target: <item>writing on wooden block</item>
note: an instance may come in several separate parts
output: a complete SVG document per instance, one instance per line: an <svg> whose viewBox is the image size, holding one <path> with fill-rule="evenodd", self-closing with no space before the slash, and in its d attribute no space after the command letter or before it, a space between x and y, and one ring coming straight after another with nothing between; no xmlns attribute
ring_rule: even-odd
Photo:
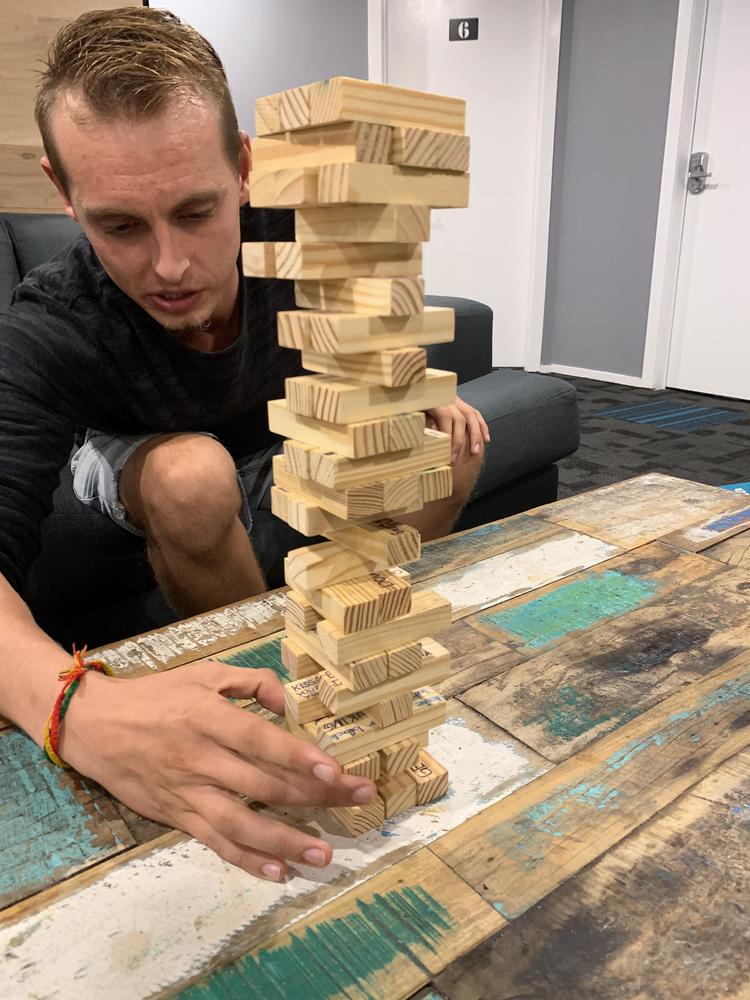
<svg viewBox="0 0 750 1000"><path fill-rule="evenodd" d="M424 805L442 797L448 792L449 777L447 769L434 759L426 750L422 749L419 753L417 761L409 767L406 773L414 784L416 792L416 801L418 805Z"/></svg>
<svg viewBox="0 0 750 1000"><path fill-rule="evenodd" d="M330 712L326 705L320 700L318 692L319 686L319 673L304 678L294 680L284 685L284 692L285 714L291 716L299 725L326 717Z"/></svg>
<svg viewBox="0 0 750 1000"><path fill-rule="evenodd" d="M427 368L424 379L407 387L391 388L364 384L334 376L315 375L295 376L285 380L287 405L290 410L308 417L333 423L344 424L360 420L364 412L371 419L416 410L427 410L454 402L456 391L456 373Z"/></svg>
<svg viewBox="0 0 750 1000"><path fill-rule="evenodd" d="M331 538L335 543L353 549L363 557L394 566L404 562L410 562L419 558L420 550L420 534L416 528L387 518L348 527L331 533Z"/></svg>
<svg viewBox="0 0 750 1000"><path fill-rule="evenodd" d="M377 571L371 574L315 591L308 592L307 596L320 615L340 627L344 632L349 633L378 624L407 613L411 607L411 586L408 576L400 577L388 571Z"/></svg>
<svg viewBox="0 0 750 1000"><path fill-rule="evenodd" d="M416 786L407 773L403 772L379 779L377 783L379 796L383 799L385 811L385 818L388 819L417 805Z"/></svg>
<svg viewBox="0 0 750 1000"><path fill-rule="evenodd" d="M370 573L378 569L386 568L387 564L363 558L350 549L342 547L332 542L326 542L313 546L306 546L290 551L284 562L285 582L292 588L304 591L310 591Z"/></svg>
<svg viewBox="0 0 750 1000"><path fill-rule="evenodd" d="M310 371L332 374L380 385L391 386L408 385L423 378L426 370L426 353L422 347L403 347L379 352L340 356L304 350L302 354L302 367Z"/></svg>
<svg viewBox="0 0 750 1000"><path fill-rule="evenodd" d="M384 681L387 676L387 652L382 650L369 656L363 657L337 667L329 661L323 652L316 634L312 632L302 632L289 627L289 636L321 669L333 671L351 691L359 691L366 690Z"/></svg>
<svg viewBox="0 0 750 1000"><path fill-rule="evenodd" d="M321 616L303 594L289 590L285 598L285 618L298 628L304 631L315 629Z"/></svg>
<svg viewBox="0 0 750 1000"><path fill-rule="evenodd" d="M378 751L381 773L385 776L394 775L406 771L417 761L420 750L420 744L415 739L406 739L385 747Z"/></svg>
<svg viewBox="0 0 750 1000"><path fill-rule="evenodd" d="M252 140L253 169L279 169L294 166L314 166L323 163L355 161L385 163L390 161L391 128L386 125L367 122L342 122L336 124L282 132L258 137Z"/></svg>
<svg viewBox="0 0 750 1000"><path fill-rule="evenodd" d="M413 710L411 693L410 691L373 704L365 710L366 714L381 728L390 726L412 716Z"/></svg>
<svg viewBox="0 0 750 1000"><path fill-rule="evenodd" d="M376 795L372 802L362 806L344 807L331 807L329 811L346 833L352 836L359 836L381 826L385 818L385 805L380 795Z"/></svg>
<svg viewBox="0 0 750 1000"><path fill-rule="evenodd" d="M379 778L381 773L379 752L374 752L343 765L341 770L348 775L362 777L375 781Z"/></svg>
<svg viewBox="0 0 750 1000"><path fill-rule="evenodd" d="M470 140L468 136L447 132L411 127L397 126L392 131L390 159L392 163L408 166L463 172L469 170Z"/></svg>
<svg viewBox="0 0 750 1000"><path fill-rule="evenodd" d="M422 313L424 306L424 283L421 277L396 277L390 278L363 277L335 279L326 281L295 280L295 301L298 307L314 310L352 312L371 315L404 316Z"/></svg>
<svg viewBox="0 0 750 1000"><path fill-rule="evenodd" d="M421 669L425 656L421 640L404 643L388 650L388 677L394 679L409 675Z"/></svg>
<svg viewBox="0 0 750 1000"><path fill-rule="evenodd" d="M387 244L361 243L244 242L242 246L242 259L243 273L246 277L319 280L356 277L394 277L419 274L422 270L422 257L420 244L395 243Z"/></svg>
<svg viewBox="0 0 750 1000"><path fill-rule="evenodd" d="M399 204L373 205L366 204L300 208L295 210L295 237L302 242L324 241L389 243L394 242L416 243L430 240L430 210L428 206Z"/></svg>
<svg viewBox="0 0 750 1000"><path fill-rule="evenodd" d="M280 656L282 664L291 677L295 679L305 678L314 674L320 670L320 665L297 643L289 637L284 637L280 643Z"/></svg>

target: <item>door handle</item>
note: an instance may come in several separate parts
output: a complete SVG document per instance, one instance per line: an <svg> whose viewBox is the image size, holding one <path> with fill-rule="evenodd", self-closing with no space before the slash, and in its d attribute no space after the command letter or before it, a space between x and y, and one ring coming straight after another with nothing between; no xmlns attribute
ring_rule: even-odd
<svg viewBox="0 0 750 1000"><path fill-rule="evenodd" d="M689 193L696 195L702 193L706 187L706 179L713 175L707 171L709 156L708 152L695 152L690 155L687 185Z"/></svg>

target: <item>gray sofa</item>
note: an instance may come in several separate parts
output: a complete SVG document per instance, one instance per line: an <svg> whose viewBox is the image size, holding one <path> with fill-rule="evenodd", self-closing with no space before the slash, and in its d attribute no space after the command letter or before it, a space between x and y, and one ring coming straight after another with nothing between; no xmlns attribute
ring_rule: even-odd
<svg viewBox="0 0 750 1000"><path fill-rule="evenodd" d="M428 297L431 304L452 306L456 311L456 341L428 348L429 365L457 371L460 396L482 412L493 437L477 487L457 526L457 531L500 518L557 498L557 462L578 447L579 435L575 389L560 379L507 369L492 370L492 311L485 305L468 299ZM163 625L175 618L156 587L141 541L77 502L72 493L69 472L63 469L52 512L43 524L41 552L32 568L24 595L42 628L66 646L73 642L93 646ZM62 215L0 214L0 313L8 306L14 287L29 270L54 256L80 233L78 226ZM252 539L271 586L282 584L282 557L288 549L307 542L268 512L259 510Z"/></svg>

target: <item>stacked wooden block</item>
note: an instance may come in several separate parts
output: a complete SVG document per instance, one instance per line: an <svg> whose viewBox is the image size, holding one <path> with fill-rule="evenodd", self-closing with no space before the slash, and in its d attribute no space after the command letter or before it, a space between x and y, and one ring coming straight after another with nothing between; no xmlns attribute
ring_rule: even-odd
<svg viewBox="0 0 750 1000"><path fill-rule="evenodd" d="M430 729L445 719L445 700L431 688L450 673L450 654L430 636L450 625L450 603L432 591L413 592L408 574L397 566L420 557L420 533L397 517L452 494L451 437L425 427L425 410L451 403L456 396L455 374L426 368L424 345L453 340L454 317L451 309L424 307L420 243L429 238L429 207L465 207L468 199L468 142L464 101L346 78L335 78L257 100L250 189L252 206L295 208L296 243L244 243L243 265L246 276L294 279L298 311L279 313L278 334L281 345L301 350L303 367L316 374L287 379L285 399L269 402L269 428L289 439L274 461L273 512L303 534L330 540L289 552L284 567L288 590L282 659L293 680L285 687L288 728L336 756L345 771L375 779L379 794L371 805L332 810L349 834L363 833L405 809L437 799L447 791L448 773L425 749Z"/></svg>

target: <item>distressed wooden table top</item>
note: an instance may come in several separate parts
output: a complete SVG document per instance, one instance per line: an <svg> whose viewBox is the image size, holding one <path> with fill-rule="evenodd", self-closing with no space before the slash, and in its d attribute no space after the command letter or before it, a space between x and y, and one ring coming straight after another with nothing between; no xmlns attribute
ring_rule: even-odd
<svg viewBox="0 0 750 1000"><path fill-rule="evenodd" d="M432 733L430 748L449 767L452 788L445 800L400 816L355 842L335 835L324 814L286 813L288 822L319 825L335 844L334 862L326 872L301 871L283 886L257 882L183 835L138 817L87 781L53 768L26 735L0 724L0 997L123 998L160 996L271 998L518 998L750 998L750 648L750 506L733 493L653 473L426 545L421 559L408 567L416 584L448 596L454 607L453 625L439 638L454 654L453 672L441 690L450 699L448 721ZM108 647L102 654L122 678L172 668L208 656L245 667L271 666L286 680L279 656L284 595L273 593Z"/></svg>

